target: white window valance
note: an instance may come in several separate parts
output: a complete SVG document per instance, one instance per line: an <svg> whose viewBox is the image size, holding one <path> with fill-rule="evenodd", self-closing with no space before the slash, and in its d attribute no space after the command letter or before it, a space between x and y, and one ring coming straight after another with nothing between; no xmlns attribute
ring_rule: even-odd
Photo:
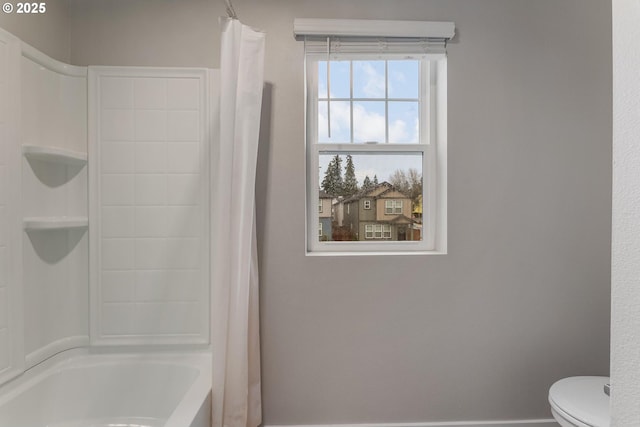
<svg viewBox="0 0 640 427"><path fill-rule="evenodd" d="M340 19L318 19L296 18L294 22L294 33L296 37L325 37L329 36L342 37L372 37L440 39L449 40L455 35L455 26L453 22L435 21L407 21L385 20L362 20Z"/></svg>
<svg viewBox="0 0 640 427"><path fill-rule="evenodd" d="M296 39L305 41L305 48L308 53L319 53L327 51L327 42L330 42L330 51L336 53L347 53L368 51L402 52L419 50L425 52L443 51L447 43L455 34L455 26L454 22L434 21L361 20L343 19L319 19L298 18L294 19L294 35Z"/></svg>

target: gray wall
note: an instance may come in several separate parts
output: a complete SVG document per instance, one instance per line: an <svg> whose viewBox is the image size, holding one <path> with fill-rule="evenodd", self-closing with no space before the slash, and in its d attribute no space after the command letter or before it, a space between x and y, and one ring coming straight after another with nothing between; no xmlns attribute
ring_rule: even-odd
<svg viewBox="0 0 640 427"><path fill-rule="evenodd" d="M553 381L570 375L608 374L609 344L611 176L611 3L603 0L400 0L233 0L242 21L267 31L265 118L259 159L258 202L260 245L264 421L268 424L348 423L541 418L549 416L546 392ZM455 20L458 36L449 47L449 254L445 256L408 256L306 257L304 239L303 46L292 37L293 17ZM71 0L71 58L75 64L218 66L218 15L225 13L221 1L179 0Z"/></svg>
<svg viewBox="0 0 640 427"><path fill-rule="evenodd" d="M46 12L42 14L17 14L15 7L13 13L9 14L0 11L0 28L10 32L25 42L37 48L51 57L63 62L70 63L70 23L69 4L68 0L39 0L46 3ZM18 1L9 0L14 6Z"/></svg>
<svg viewBox="0 0 640 427"><path fill-rule="evenodd" d="M205 67L214 68L219 67L219 31L218 16L226 15L223 0L70 0L71 7L72 33L71 43L72 61L75 65L113 65Z"/></svg>

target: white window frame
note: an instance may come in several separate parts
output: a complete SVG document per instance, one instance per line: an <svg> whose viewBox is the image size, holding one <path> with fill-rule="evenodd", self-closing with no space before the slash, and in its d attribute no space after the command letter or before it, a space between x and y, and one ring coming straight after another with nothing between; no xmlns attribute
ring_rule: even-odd
<svg viewBox="0 0 640 427"><path fill-rule="evenodd" d="M321 221L319 221L318 224L319 224L318 229L318 237L322 237L323 235L323 226Z"/></svg>
<svg viewBox="0 0 640 427"><path fill-rule="evenodd" d="M365 227L365 239L373 239L373 224L366 224Z"/></svg>
<svg viewBox="0 0 640 427"><path fill-rule="evenodd" d="M363 203L363 209L368 210L372 209L371 208L371 200L364 200Z"/></svg>
<svg viewBox="0 0 640 427"><path fill-rule="evenodd" d="M391 239L391 226L388 224L383 224L382 237L384 239Z"/></svg>
<svg viewBox="0 0 640 427"><path fill-rule="evenodd" d="M409 46L410 51L399 52L402 48L381 52L365 49L358 53L358 43L354 41L348 51L323 53L310 49L305 51L306 89L306 135L307 223L307 255L411 254L446 254L447 223L446 218L447 199L446 195L447 121L447 58L444 48L432 50L423 47L421 52L419 44ZM317 223L318 211L312 208L311 201L317 199L319 186L319 154L336 155L375 153L392 154L422 154L422 160L424 217L428 220L423 225L423 239L419 241L394 241L320 242L310 224ZM376 144L344 143L318 143L318 61L333 60L386 60L411 59L420 61L420 143L408 144L386 143ZM401 29L404 23L400 21L388 21L386 28ZM351 207L347 203L347 215ZM297 36L304 34L296 31Z"/></svg>
<svg viewBox="0 0 640 427"><path fill-rule="evenodd" d="M392 199L389 199L385 200L385 214L388 215L398 215L402 214L403 205L403 201L399 200Z"/></svg>
<svg viewBox="0 0 640 427"><path fill-rule="evenodd" d="M381 224L375 224L374 227L374 238L377 239L382 239L383 233L383 225Z"/></svg>

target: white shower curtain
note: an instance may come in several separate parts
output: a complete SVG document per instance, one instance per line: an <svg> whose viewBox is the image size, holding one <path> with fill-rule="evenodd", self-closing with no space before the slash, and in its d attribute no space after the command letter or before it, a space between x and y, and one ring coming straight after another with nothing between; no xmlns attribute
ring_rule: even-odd
<svg viewBox="0 0 640 427"><path fill-rule="evenodd" d="M255 222L255 181L263 84L263 71L265 35L249 28L237 20L222 18L219 124L220 133L219 146L212 151L217 155L213 186L215 193L212 198L214 215L213 238L212 334L213 354L213 399L212 418L214 427L255 427L261 423L260 360L258 302L258 273Z"/></svg>

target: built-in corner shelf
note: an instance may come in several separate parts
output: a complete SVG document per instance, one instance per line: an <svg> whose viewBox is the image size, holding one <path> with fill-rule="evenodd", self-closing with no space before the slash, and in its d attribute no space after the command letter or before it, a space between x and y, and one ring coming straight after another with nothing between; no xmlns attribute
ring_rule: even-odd
<svg viewBox="0 0 640 427"><path fill-rule="evenodd" d="M23 228L27 231L50 230L81 229L86 229L88 226L88 217L29 217L23 219Z"/></svg>
<svg viewBox="0 0 640 427"><path fill-rule="evenodd" d="M40 146L30 145L23 145L22 150L24 155L27 159L31 159L56 163L59 163L67 165L82 166L86 165L88 157L86 153L69 150L60 148Z"/></svg>

